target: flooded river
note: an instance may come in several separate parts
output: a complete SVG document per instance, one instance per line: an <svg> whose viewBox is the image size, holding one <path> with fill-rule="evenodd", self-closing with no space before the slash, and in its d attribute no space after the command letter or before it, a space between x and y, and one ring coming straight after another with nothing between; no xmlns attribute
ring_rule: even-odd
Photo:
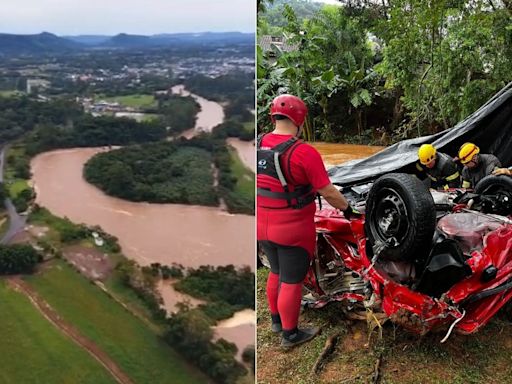
<svg viewBox="0 0 512 384"><path fill-rule="evenodd" d="M217 265L235 264L239 266L248 265L255 269L255 220L253 216L229 214L217 208L174 204L135 203L108 196L84 180L82 174L84 163L104 148L76 148L49 152L38 155L32 160L31 165L38 204L47 208L57 216L67 217L74 222L101 226L104 230L118 238L124 254L142 265L158 262L163 264L180 263L187 267L197 267L204 264ZM247 311L241 311L242 315L236 314L229 323L219 323L216 328L217 335L237 344L240 351L250 344L254 344L254 333L255 315L247 316ZM209 131L224 120L223 109L221 105L192 94L194 98L201 106L195 128L185 133L189 138L203 130ZM177 295L169 284L162 283L159 287L167 310L172 311L177 301L186 297ZM251 143L230 143L236 148L245 164L254 167L250 152ZM176 86L172 91L186 95L191 95L183 86Z"/></svg>
<svg viewBox="0 0 512 384"><path fill-rule="evenodd" d="M208 100L200 96L193 94L186 90L184 85L177 85L171 88L173 93L182 96L192 96L201 107L200 111L197 115L196 123L194 128L186 131L181 135L189 139L202 131L210 132L215 126L223 122L224 118L224 111L221 105L213 101Z"/></svg>
<svg viewBox="0 0 512 384"><path fill-rule="evenodd" d="M321 154L327 168L352 160L364 158L368 157L384 149L386 147L362 145L344 144L333 143L315 142L316 143L311 143Z"/></svg>
<svg viewBox="0 0 512 384"><path fill-rule="evenodd" d="M237 138L228 138L227 141L229 145L236 149L238 154L244 165L248 168L253 172L255 172L256 165L255 152L255 142L253 141L249 142L241 140Z"/></svg>

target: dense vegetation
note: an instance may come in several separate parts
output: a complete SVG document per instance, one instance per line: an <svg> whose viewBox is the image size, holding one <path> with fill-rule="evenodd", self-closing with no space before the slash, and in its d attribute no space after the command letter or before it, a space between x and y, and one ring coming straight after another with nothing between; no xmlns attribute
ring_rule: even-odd
<svg viewBox="0 0 512 384"><path fill-rule="evenodd" d="M124 148L96 155L85 164L84 173L86 180L104 190L108 194L134 201L145 201L161 203L175 203L192 204L213 206L218 204L217 194L213 185L213 178L211 149L201 140L165 142Z"/></svg>
<svg viewBox="0 0 512 384"><path fill-rule="evenodd" d="M170 128L168 133L174 135L182 132L188 129L194 128L196 120L197 114L200 110L199 104L191 97L182 97L174 95L166 95L158 97L158 110L155 112L161 114L161 124Z"/></svg>
<svg viewBox="0 0 512 384"><path fill-rule="evenodd" d="M254 309L254 273L248 268L237 269L232 265L215 267L209 266L202 266L197 269L188 269L184 277L175 284L176 289L195 297L206 301L206 304L200 306L209 317L216 320L222 320L230 317L236 312L246 308Z"/></svg>
<svg viewBox="0 0 512 384"><path fill-rule="evenodd" d="M167 266L155 263L148 267L141 267L131 260L125 260L118 265L117 270L124 285L135 291L151 312L154 320L163 326L165 330L164 340L173 348L179 351L218 383L236 383L239 377L247 374L247 369L233 358L237 352L237 346L222 339L215 341L212 327L217 320L230 317L234 312L243 308L254 308L254 274L248 269L236 270L233 266L219 267L203 266L198 269L185 269L180 265ZM162 301L156 289L156 283L159 278L167 278L172 276L179 279L178 288L196 297L212 301L193 310L184 304L179 304L177 312L168 317L161 307ZM254 364L254 355L249 348L243 357L248 364Z"/></svg>
<svg viewBox="0 0 512 384"><path fill-rule="evenodd" d="M39 127L26 138L26 149L27 153L32 155L41 152L57 148L86 147L91 147L117 145L126 145L130 144L157 141L163 139L167 134L165 128L153 122L136 122L134 119L109 117L110 116L95 117L84 115L71 126L44 125Z"/></svg>
<svg viewBox="0 0 512 384"><path fill-rule="evenodd" d="M21 244L17 244L15 245L0 245L0 274L8 274L32 273L34 270L38 262L42 261L42 257L31 245Z"/></svg>
<svg viewBox="0 0 512 384"><path fill-rule="evenodd" d="M231 213L241 213L254 214L254 174L246 175L236 171L235 154L230 154L224 141L216 137L215 135L204 134L190 140L180 139L169 142L154 143L141 146L132 146L96 155L87 162L84 169L84 175L87 181L99 187L108 194L133 201L145 201L159 203L176 203L213 206L219 205L219 198L223 198ZM214 186L213 164L218 170L218 187ZM221 124L219 129L223 130L224 124ZM238 187L241 181L244 187ZM223 133L218 134L224 138Z"/></svg>
<svg viewBox="0 0 512 384"><path fill-rule="evenodd" d="M233 357L237 350L237 346L222 339L213 342L213 330L211 327L211 319L205 314L201 310L188 308L186 305L182 305L179 311L171 316L168 320L169 326L165 336L165 340L176 349L189 359L195 363L206 373L218 383L232 384L236 383L240 376L246 375L247 371L242 364L235 360Z"/></svg>
<svg viewBox="0 0 512 384"><path fill-rule="evenodd" d="M326 5L314 13L305 0L260 2L266 9L260 8L258 31L260 35L286 36L288 50L273 46L273 55L258 46L258 125L260 130L269 126L268 111L270 100L280 92L287 91L305 99L311 112L306 122L306 138L330 141L349 141L388 143L389 139L396 140L435 132L450 127L476 110L491 96L512 80L512 11L503 2L478 0L470 2L404 0L375 2L362 0L354 1L342 1L340 6Z"/></svg>

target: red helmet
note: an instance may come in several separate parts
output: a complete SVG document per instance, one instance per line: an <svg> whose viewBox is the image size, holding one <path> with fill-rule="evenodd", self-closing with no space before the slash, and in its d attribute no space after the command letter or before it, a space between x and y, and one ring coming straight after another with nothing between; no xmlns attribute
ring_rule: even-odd
<svg viewBox="0 0 512 384"><path fill-rule="evenodd" d="M270 114L272 118L272 122L275 123L274 115L282 115L286 117L292 121L298 128L303 124L308 111L307 107L303 101L299 98L295 96L287 94L282 95L278 96L273 100L270 111Z"/></svg>

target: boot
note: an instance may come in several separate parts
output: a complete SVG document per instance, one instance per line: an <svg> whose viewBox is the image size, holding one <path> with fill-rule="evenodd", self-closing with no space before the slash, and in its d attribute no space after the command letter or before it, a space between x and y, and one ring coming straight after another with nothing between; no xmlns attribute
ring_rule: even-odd
<svg viewBox="0 0 512 384"><path fill-rule="evenodd" d="M281 342L281 346L285 348L291 348L295 346L306 342L312 339L319 333L320 329L317 327L309 327L301 329L295 328L294 330L288 331L283 331L283 337Z"/></svg>

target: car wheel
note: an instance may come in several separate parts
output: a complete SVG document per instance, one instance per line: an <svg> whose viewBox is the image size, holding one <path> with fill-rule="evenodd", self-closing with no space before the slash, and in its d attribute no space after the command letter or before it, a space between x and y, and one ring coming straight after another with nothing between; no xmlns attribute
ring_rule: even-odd
<svg viewBox="0 0 512 384"><path fill-rule="evenodd" d="M258 243L257 248L257 267L258 269L263 267L270 268L270 263L268 260L267 256L260 247Z"/></svg>
<svg viewBox="0 0 512 384"><path fill-rule="evenodd" d="M512 177L507 175L488 175L479 181L475 187L475 193L480 194L495 194L506 191L507 192L512 193Z"/></svg>
<svg viewBox="0 0 512 384"><path fill-rule="evenodd" d="M420 259L427 255L429 251L436 225L435 204L431 195L419 179L411 175L396 173L382 176L374 183L369 193L366 207L365 228L367 238L372 250L378 250L379 256L388 260L409 260Z"/></svg>

